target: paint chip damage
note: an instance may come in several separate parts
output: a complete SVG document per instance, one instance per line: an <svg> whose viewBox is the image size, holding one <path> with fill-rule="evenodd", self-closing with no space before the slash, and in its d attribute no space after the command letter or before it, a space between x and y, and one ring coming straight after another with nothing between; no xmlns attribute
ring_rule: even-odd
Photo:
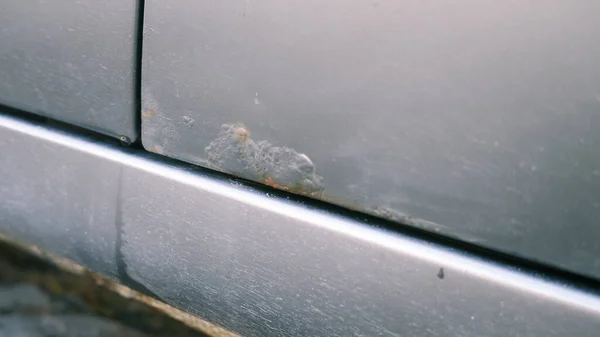
<svg viewBox="0 0 600 337"><path fill-rule="evenodd" d="M315 173L315 166L308 156L293 149L286 147L276 146L267 141L254 141L247 127L241 124L223 124L217 136L205 149L206 157L211 168L236 175L245 179L254 180L279 189L310 196L319 197L324 189L323 178Z"/></svg>

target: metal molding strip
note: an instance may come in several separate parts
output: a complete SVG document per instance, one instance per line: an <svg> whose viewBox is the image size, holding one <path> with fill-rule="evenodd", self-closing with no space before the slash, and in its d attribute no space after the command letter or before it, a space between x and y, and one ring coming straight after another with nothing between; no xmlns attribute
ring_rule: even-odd
<svg viewBox="0 0 600 337"><path fill-rule="evenodd" d="M89 268L151 293L164 301L246 336L595 336L600 332L600 299L590 293L418 239L372 227L348 218L267 194L219 176L154 160L148 155L6 116L0 116L0 231L30 242L71 259Z"/></svg>

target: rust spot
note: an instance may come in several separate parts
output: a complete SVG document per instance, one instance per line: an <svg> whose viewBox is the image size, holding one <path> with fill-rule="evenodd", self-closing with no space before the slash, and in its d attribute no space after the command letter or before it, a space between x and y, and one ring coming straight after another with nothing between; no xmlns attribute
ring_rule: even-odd
<svg viewBox="0 0 600 337"><path fill-rule="evenodd" d="M250 133L248 129L242 124L236 124L233 130L235 139L240 143L243 144L247 143L250 138Z"/></svg>
<svg viewBox="0 0 600 337"><path fill-rule="evenodd" d="M286 186L283 186L277 183L277 181L272 178L268 176L261 182L268 186L282 190L289 191L290 191L290 187ZM301 192L293 191L291 192L299 193Z"/></svg>
<svg viewBox="0 0 600 337"><path fill-rule="evenodd" d="M147 120L156 115L156 112L153 110L149 108L142 111L142 118L145 120Z"/></svg>
<svg viewBox="0 0 600 337"><path fill-rule="evenodd" d="M154 153L159 154L163 154L164 150L164 148L160 145L156 145L148 148L148 151Z"/></svg>
<svg viewBox="0 0 600 337"><path fill-rule="evenodd" d="M208 160L208 166L220 171L232 174L242 178L253 180L278 189L309 196L316 197L320 196L324 188L322 178L315 173L315 166L308 156L291 148L280 146L276 146L267 141L254 141L248 128L239 122L235 124L223 124L217 138L210 143L205 149L206 156Z"/></svg>

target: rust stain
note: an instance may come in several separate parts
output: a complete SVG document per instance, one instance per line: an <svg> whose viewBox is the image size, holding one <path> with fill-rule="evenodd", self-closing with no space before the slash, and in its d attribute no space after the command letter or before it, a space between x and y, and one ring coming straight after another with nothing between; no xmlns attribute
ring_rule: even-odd
<svg viewBox="0 0 600 337"><path fill-rule="evenodd" d="M291 185L286 185L270 176L266 176L263 178L256 179L261 183L270 187L280 190L293 193L295 194L307 196L328 201L326 194L323 190L316 190L309 187L305 184L300 183Z"/></svg>
<svg viewBox="0 0 600 337"><path fill-rule="evenodd" d="M348 200L343 197L331 195L326 190L323 178L316 173L316 167L308 156L288 147L275 145L265 140L253 140L249 129L243 123L221 124L221 129L216 138L204 149L208 161L203 164L213 169L230 174L237 177L257 182L276 189L321 200L353 210L363 212L395 222L435 232L445 232L449 230L441 225L418 218L413 217L388 206L376 204L365 204L364 202Z"/></svg>
<svg viewBox="0 0 600 337"><path fill-rule="evenodd" d="M234 136L238 143L243 144L247 143L250 138L250 132L245 126L245 125L239 123L235 125L234 130Z"/></svg>
<svg viewBox="0 0 600 337"><path fill-rule="evenodd" d="M147 150L150 152L158 154L163 154L164 150L164 148L160 145L156 145L154 146L150 146Z"/></svg>
<svg viewBox="0 0 600 337"><path fill-rule="evenodd" d="M261 182L268 186L282 190L286 191L290 191L290 187L288 186L284 186L277 183L277 181L272 178L268 176Z"/></svg>
<svg viewBox="0 0 600 337"><path fill-rule="evenodd" d="M274 145L267 141L263 140L256 141L252 139L249 129L242 123L223 124L218 135L205 149L209 167L242 178L255 181L277 189L297 194L315 197L321 196L324 186L321 176L317 175L315 166L308 156L288 147Z"/></svg>
<svg viewBox="0 0 600 337"><path fill-rule="evenodd" d="M156 112L152 109L148 108L148 109L142 111L142 118L145 120L147 120L156 115Z"/></svg>

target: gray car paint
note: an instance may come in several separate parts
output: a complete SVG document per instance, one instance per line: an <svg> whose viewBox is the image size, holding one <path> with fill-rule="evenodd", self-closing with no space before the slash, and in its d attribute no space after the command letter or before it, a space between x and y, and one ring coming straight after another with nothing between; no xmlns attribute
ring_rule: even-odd
<svg viewBox="0 0 600 337"><path fill-rule="evenodd" d="M130 142L138 137L139 112L135 100L137 0L115 0L105 1L83 0L24 1L18 0L3 0L0 11L0 104L54 118L94 130Z"/></svg>
<svg viewBox="0 0 600 337"><path fill-rule="evenodd" d="M110 275L123 263L125 268L117 274L116 279L131 278L164 301L249 337L302 336L474 336L596 336L600 328L600 300L597 295L443 246L379 228L296 201L287 200L205 171L158 161L138 152L0 115L0 153L11 153L10 162L0 164L0 230L82 263L89 268Z"/></svg>
<svg viewBox="0 0 600 337"><path fill-rule="evenodd" d="M600 74L600 31L597 27L600 3L596 1L473 0L451 1L345 1L291 0L167 1L147 0L145 15L142 92L143 105L142 138L145 149L401 222L418 226L588 275L600 277L600 225Z"/></svg>

